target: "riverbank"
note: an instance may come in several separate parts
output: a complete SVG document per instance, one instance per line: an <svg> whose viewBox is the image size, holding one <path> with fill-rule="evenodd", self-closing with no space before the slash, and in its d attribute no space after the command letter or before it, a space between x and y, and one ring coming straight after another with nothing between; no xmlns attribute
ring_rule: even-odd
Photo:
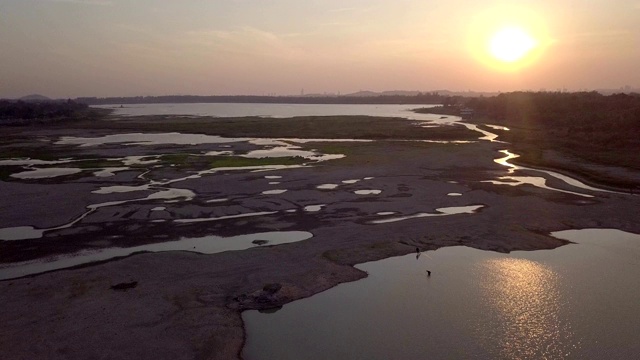
<svg viewBox="0 0 640 360"><path fill-rule="evenodd" d="M137 146L111 145L81 147L56 143L62 136L93 137L135 132L187 131L232 136L350 138L366 132L373 142L296 142L301 149L343 154L344 158L322 162L311 167L282 169L265 172L231 171L200 176L167 185L194 191L195 198L171 203L161 199L110 206L89 215L74 228L51 231L42 238L0 242L2 254L26 252L49 246L52 251L83 248L95 251L116 245L122 247L189 237L275 231L309 231L314 237L300 242L206 255L188 252L167 252L139 254L94 265L0 282L0 300L7 310L0 314L0 353L3 358L60 358L222 359L239 358L245 337L240 313L246 309L271 309L349 281L355 281L367 275L352 265L374 260L452 245L502 252L556 248L568 242L549 236L552 231L576 228L609 227L640 234L636 218L640 205L634 196L586 191L586 197L529 186L495 185L487 181L505 175L508 170L494 162L506 144L485 142L461 143L410 141L417 140L470 139L465 127L417 128L408 121L393 123L405 130L388 132L389 120L338 118L297 120L295 131L283 125L288 120L272 119L256 128L239 119L213 124L212 120L183 118L145 119L114 119L8 132L3 151L33 153L45 143L47 155L99 158L167 154L199 154L230 149L219 144L164 144ZM200 169L167 167L155 170L148 164L105 179L87 176L41 181L19 181L13 178L0 182L1 192L12 195L1 202L2 227L50 222L49 227L74 219L93 203L136 199L139 195L125 193L102 195L91 192L109 185L131 186L145 184L139 177L149 170L153 180L175 180L196 173ZM179 225L171 220L203 218L214 215L222 220ZM478 210L448 215L448 209L478 205ZM249 144L225 143L233 150L248 151ZM546 181L561 189L575 189L550 177ZM242 218L223 218L245 213L270 213ZM305 211L305 207L322 205L319 211ZM263 194L270 189L287 190L277 194ZM152 208L165 207L161 218ZM29 204L18 201L29 197Z"/></svg>
<svg viewBox="0 0 640 360"><path fill-rule="evenodd" d="M620 161L633 156L626 151L610 151L603 155L599 149L594 149L590 152L577 152L569 145L558 144L548 140L542 141L532 140L520 141L522 137L529 137L530 130L513 127L506 123L500 123L504 126L508 127L508 131L496 129L486 129L500 134L500 139L510 143L509 148L520 156L512 163L524 166L555 171L574 177L585 183L595 187L599 187L614 191L640 194L640 176L638 170L624 165L631 163ZM465 120L476 124L482 128L486 121L492 120L483 118L481 119ZM619 161L609 162L615 157Z"/></svg>

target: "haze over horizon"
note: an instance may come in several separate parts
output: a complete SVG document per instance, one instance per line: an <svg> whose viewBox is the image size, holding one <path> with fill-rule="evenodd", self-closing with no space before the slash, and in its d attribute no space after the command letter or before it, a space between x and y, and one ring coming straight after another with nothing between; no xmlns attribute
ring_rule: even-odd
<svg viewBox="0 0 640 360"><path fill-rule="evenodd" d="M619 88L623 86L640 87L640 1L628 0L577 2L572 0L507 2L458 0L440 1L399 0L392 2L378 0L308 1L278 0L267 2L255 0L232 0L219 2L152 0L0 0L0 98L14 98L36 93L55 98L155 95L247 95L316 93L351 93L359 91L412 90L493 91Z"/></svg>

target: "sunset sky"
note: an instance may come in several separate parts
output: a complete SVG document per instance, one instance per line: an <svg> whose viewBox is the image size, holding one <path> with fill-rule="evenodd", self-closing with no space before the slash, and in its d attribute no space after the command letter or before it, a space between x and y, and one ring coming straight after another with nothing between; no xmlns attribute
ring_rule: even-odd
<svg viewBox="0 0 640 360"><path fill-rule="evenodd" d="M89 96L267 94L332 93L347 93L362 90L434 90L438 89L488 91L618 88L622 86L640 87L640 0L473 1L469 0L217 0L0 0L0 97L12 98L36 93L58 98ZM489 49L498 32L505 28L517 28L532 39L523 57L510 63L498 59ZM506 43L508 59L511 45Z"/></svg>

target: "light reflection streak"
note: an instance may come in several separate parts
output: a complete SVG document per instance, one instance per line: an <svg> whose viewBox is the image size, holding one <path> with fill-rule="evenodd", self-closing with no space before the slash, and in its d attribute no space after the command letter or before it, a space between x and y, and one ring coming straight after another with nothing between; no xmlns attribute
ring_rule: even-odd
<svg viewBox="0 0 640 360"><path fill-rule="evenodd" d="M566 305L560 291L559 276L553 269L542 263L525 259L513 258L484 260L479 266L482 273L481 292L483 300L489 307L488 322L494 322L490 327L485 323L477 324L476 330L487 345L495 343L496 339L500 339L499 352L502 359L565 359L570 355L563 344L575 343L570 323L561 318L561 308Z"/></svg>

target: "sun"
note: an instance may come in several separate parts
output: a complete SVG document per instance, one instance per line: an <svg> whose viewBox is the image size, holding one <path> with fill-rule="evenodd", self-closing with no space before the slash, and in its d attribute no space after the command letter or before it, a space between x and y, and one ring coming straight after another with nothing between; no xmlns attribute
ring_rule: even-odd
<svg viewBox="0 0 640 360"><path fill-rule="evenodd" d="M550 17L540 15L545 13L545 8L534 6L525 7L518 4L504 4L486 8L470 17L467 26L467 50L472 59L476 60L485 68L495 73L517 75L532 71L544 65L554 40L551 34Z"/></svg>
<svg viewBox="0 0 640 360"><path fill-rule="evenodd" d="M526 57L530 52L536 48L537 42L531 35L521 28L517 27L505 27L496 32L489 40L488 49L490 54L497 60L506 63L514 63Z"/></svg>

